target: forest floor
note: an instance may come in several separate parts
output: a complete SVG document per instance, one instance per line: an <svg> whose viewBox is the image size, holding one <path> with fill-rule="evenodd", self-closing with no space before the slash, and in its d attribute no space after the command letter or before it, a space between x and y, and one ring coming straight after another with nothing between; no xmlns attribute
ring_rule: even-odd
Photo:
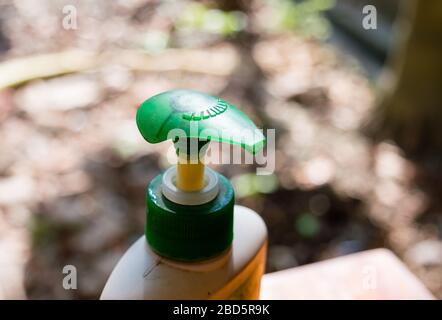
<svg viewBox="0 0 442 320"><path fill-rule="evenodd" d="M78 30L60 30L57 9L33 13L24 2L19 6L3 5L0 18L0 298L98 298L106 280L119 258L143 232L145 217L145 188L150 180L168 165L165 154L170 144L148 145L141 137L136 128L135 115L138 105L148 97L165 90L184 87L212 93L241 108L261 127L276 129L275 172L269 176L255 176L255 166L223 165L215 168L233 180L238 202L261 213L269 229L267 273L372 248L386 247L395 252L438 298L442 298L442 218L431 198L416 181L420 169L390 141L374 143L361 132L375 109L375 88L352 57L323 42L285 33L233 39L196 34L191 37L175 34L175 48L164 47L154 54L138 50L140 31L168 25L158 14L151 15L149 6L98 3L100 10L96 19L81 18ZM63 290L62 283L64 265L76 265L79 282L77 290ZM78 10L95 10L92 4L80 1Z"/></svg>

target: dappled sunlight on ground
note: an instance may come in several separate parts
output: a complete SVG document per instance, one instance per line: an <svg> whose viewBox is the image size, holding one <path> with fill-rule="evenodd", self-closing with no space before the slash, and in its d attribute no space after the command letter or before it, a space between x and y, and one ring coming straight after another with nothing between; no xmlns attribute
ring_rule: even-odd
<svg viewBox="0 0 442 320"><path fill-rule="evenodd" d="M190 88L218 95L243 110L261 126L276 129L276 170L272 176L255 178L253 166L216 166L218 170L233 180L239 203L249 206L261 214L269 228L268 272L377 247L388 247L401 257L437 296L442 297L441 244L437 237L442 225L428 195L414 182L418 169L390 140L375 144L361 132L375 105L375 92L360 66L340 50L320 41L285 32L264 34L243 41L219 35L199 38L198 46L184 36L185 30L176 31L172 19L179 9L164 4L162 10L151 10L152 3L131 4L78 1L79 10L98 10L95 18L80 17L81 26L77 32L69 31L56 32L56 9L30 15L24 2L14 9L14 18L4 19L5 30L16 29L10 50L1 55L0 67L9 60L33 56L37 53L62 52L73 47L91 50L86 69L51 74L49 78L31 77L0 92L0 298L98 298L108 276L122 254L143 233L145 214L145 188L151 179L168 166L166 155L169 144L147 145L136 128L135 114L139 104L152 95L173 88ZM154 55L148 50L154 44L143 44L143 31L153 27L173 38L174 48L157 46ZM67 291L62 288L62 267L68 264L76 265L79 275L78 290ZM26 27L32 20L36 25L30 33ZM52 55L46 63L56 65Z"/></svg>

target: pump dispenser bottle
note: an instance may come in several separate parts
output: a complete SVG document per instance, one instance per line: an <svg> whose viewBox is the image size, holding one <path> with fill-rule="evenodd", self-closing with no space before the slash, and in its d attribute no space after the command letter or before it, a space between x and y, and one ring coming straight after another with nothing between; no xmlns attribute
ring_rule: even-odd
<svg viewBox="0 0 442 320"><path fill-rule="evenodd" d="M136 118L137 125L144 139L151 143L157 143L170 139L174 140L177 156L177 164L156 177L148 185L146 197L146 218L145 235L141 237L131 246L118 263L109 278L100 299L259 299L260 279L264 273L267 240L267 231L264 223L258 214L251 209L234 204L234 193L232 185L227 178L205 166L202 158L210 140L238 145L252 153L261 151L266 139L249 118L235 107L218 98L192 90L172 90L157 95L145 101L138 110Z"/></svg>

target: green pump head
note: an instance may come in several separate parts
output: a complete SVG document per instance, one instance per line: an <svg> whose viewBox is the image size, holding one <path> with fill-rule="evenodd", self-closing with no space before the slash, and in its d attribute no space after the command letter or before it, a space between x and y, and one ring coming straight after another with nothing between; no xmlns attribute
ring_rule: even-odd
<svg viewBox="0 0 442 320"><path fill-rule="evenodd" d="M160 255L176 260L195 261L206 259L218 255L229 247L233 238L233 218L234 194L232 185L227 178L201 165L204 178L204 186L199 191L191 192L178 188L176 168L169 168L165 173L154 178L149 185L147 191L146 227L145 232L147 241L152 249ZM158 143L176 137L170 133L179 130L187 141L193 140L197 142L197 151L209 141L215 141L238 145L252 153L260 152L265 143L265 138L249 118L235 107L220 99L197 91L180 89L160 93L143 102L137 112L136 119L137 125L144 139L151 143ZM186 167L184 177L189 180L194 180L193 174L198 171L191 167Z"/></svg>
<svg viewBox="0 0 442 320"><path fill-rule="evenodd" d="M156 143L164 141L170 138L169 133L175 129L183 130L187 138L194 139L215 141L239 145L246 150L252 153L259 152L264 146L265 138L250 119L242 112L232 105L218 98L197 91L178 89L164 92L152 97L141 104L136 117L137 125L143 137L150 143ZM194 131L192 129L192 124L197 124Z"/></svg>

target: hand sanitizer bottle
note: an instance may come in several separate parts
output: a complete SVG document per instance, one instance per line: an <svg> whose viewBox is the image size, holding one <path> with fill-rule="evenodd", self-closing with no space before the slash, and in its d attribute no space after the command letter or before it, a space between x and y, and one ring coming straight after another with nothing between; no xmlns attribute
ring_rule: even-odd
<svg viewBox="0 0 442 320"><path fill-rule="evenodd" d="M143 137L150 143L157 143L170 139L174 141L178 159L177 164L156 177L148 185L146 197L146 219L145 234L132 245L117 264L109 278L100 299L258 299L261 279L265 266L267 239L267 230L261 217L251 209L234 204L234 191L229 179L204 166L203 156L209 142L214 141L239 145L247 151L254 153L261 150L266 139L249 118L235 107L218 98L192 90L172 90L157 95L145 101L138 110L136 119L137 125Z"/></svg>

